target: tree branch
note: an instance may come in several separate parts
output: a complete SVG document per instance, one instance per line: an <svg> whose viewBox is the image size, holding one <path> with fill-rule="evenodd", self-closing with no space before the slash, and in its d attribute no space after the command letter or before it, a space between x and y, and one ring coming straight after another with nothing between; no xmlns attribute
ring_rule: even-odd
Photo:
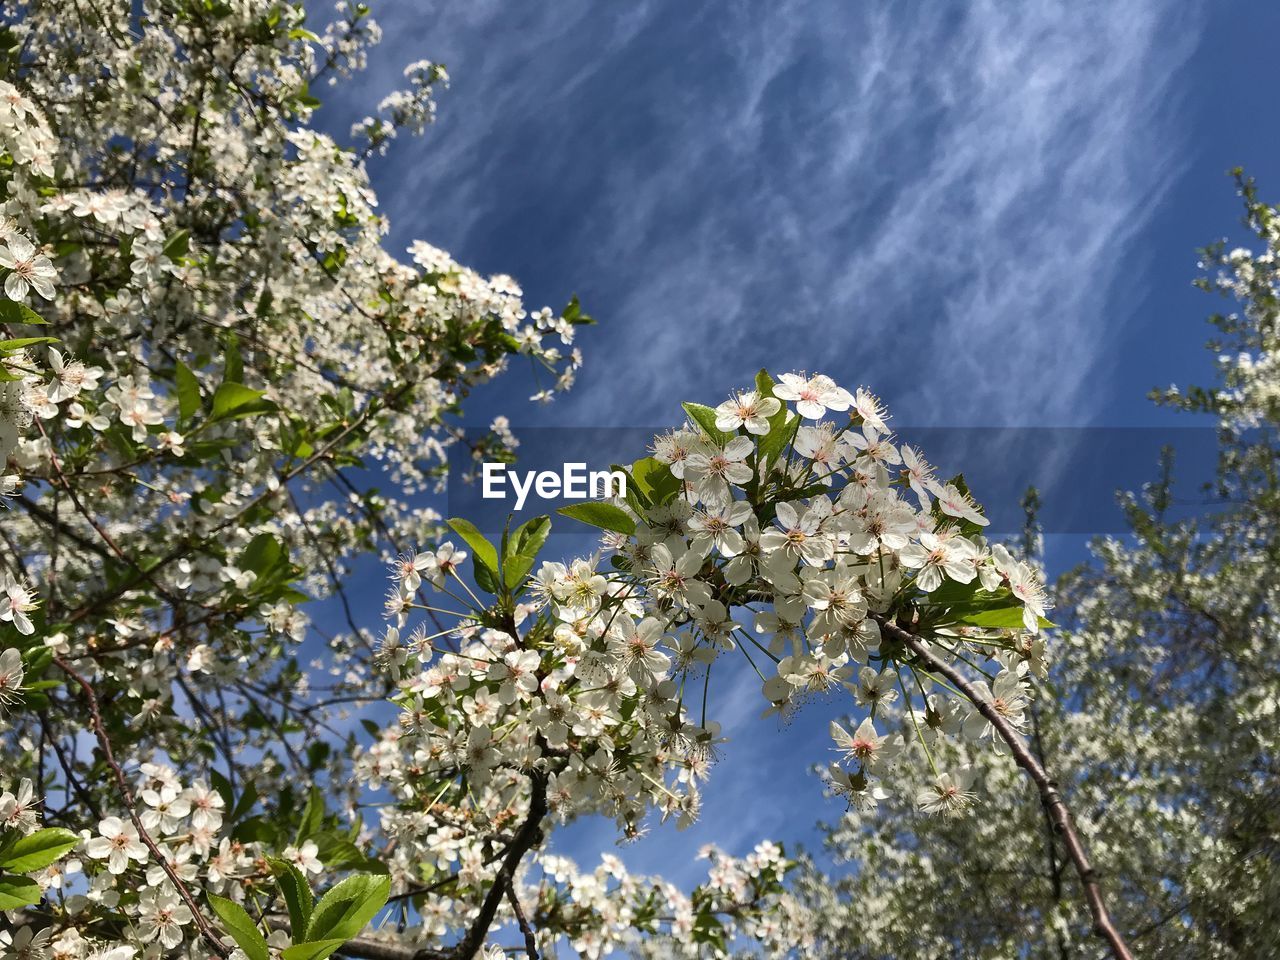
<svg viewBox="0 0 1280 960"><path fill-rule="evenodd" d="M881 622L882 632L902 644L933 671L944 677L958 689L990 723L1009 747L1016 762L1030 777L1038 789L1041 801L1062 836L1064 844L1081 882L1094 923L1095 932L1107 942L1116 960L1134 960L1123 938L1112 922L1096 874L1073 823L1071 815L1057 788L1056 783L1032 754L1025 740L994 707L959 671L925 646L920 638L891 622Z"/></svg>
<svg viewBox="0 0 1280 960"><path fill-rule="evenodd" d="M452 956L460 960L469 960L476 956L492 923L505 890L512 883L516 871L525 853L542 839L541 821L548 812L546 792L547 788L547 774L536 769L530 772L530 803L527 815L513 839L478 914L464 938L452 951Z"/></svg>

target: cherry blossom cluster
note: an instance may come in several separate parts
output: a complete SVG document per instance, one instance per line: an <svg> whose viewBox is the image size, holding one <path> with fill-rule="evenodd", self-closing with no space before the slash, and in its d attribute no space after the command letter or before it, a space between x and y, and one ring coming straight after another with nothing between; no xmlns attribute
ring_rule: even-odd
<svg viewBox="0 0 1280 960"><path fill-rule="evenodd" d="M1224 426L1236 432L1267 425L1280 417L1280 333L1277 326L1277 298L1280 294L1280 216L1275 207L1258 201L1252 182L1237 173L1241 195L1246 199L1246 221L1260 245L1258 249L1221 242L1202 250L1201 265L1208 273L1197 281L1197 285L1238 303L1238 312L1216 315L1211 319L1226 337L1216 345L1219 382L1213 391L1193 390L1184 395L1176 387L1166 391L1162 399L1193 409L1208 409L1217 414Z"/></svg>
<svg viewBox="0 0 1280 960"><path fill-rule="evenodd" d="M570 386L581 355L571 345L575 327L591 322L580 307L529 314L512 277L480 275L423 242L397 258L382 245L389 228L365 174L368 143L345 144L309 126L317 89L360 68L379 32L364 5L340 5L336 21L312 32L303 6L255 1L188 5L149 1L132 7L17 3L0 12L0 290L0 498L9 509L0 513L0 733L7 776L24 777L56 822L77 827L83 871L62 900L55 887L4 889L3 903L27 903L26 956L208 955L219 952L209 896L242 897L235 882L249 861L298 852L323 890L346 871L369 872L376 841L368 832L338 838L336 819L309 848L253 823L233 839L182 808L219 767L254 817L300 818L309 799L282 800L297 782L349 784L352 756L339 742L308 750L350 704L381 700L389 689L368 630L316 628L301 603L344 594L348 566L356 556L438 538L441 518L415 496L442 483L463 400L518 361L533 366L541 399ZM391 127L420 128L445 73L424 62L407 72L414 96L385 104ZM174 767L164 782L137 782L140 765L162 756ZM112 750L130 787L117 783L100 759ZM514 440L504 427L485 441L495 452ZM352 803L359 788L334 787L332 803ZM306 640L322 645L314 663L300 653Z"/></svg>
<svg viewBox="0 0 1280 960"><path fill-rule="evenodd" d="M812 928L796 904L783 890L784 877L794 866L778 845L764 840L743 858L732 857L711 844L698 850L698 858L708 862L708 879L688 894L666 881L630 874L617 856L604 855L595 870L586 873L564 857L546 854L527 874L521 898L529 903L534 914L545 919L553 929L567 930L570 942L579 955L591 960L624 951L641 956L699 957L709 949L724 951L736 937L748 939L774 957L809 946Z"/></svg>
<svg viewBox="0 0 1280 960"><path fill-rule="evenodd" d="M433 97L435 85L448 86L448 73L444 66L424 60L411 64L404 69L404 76L410 85L407 89L393 92L380 102L378 109L382 116L365 118L352 126L352 136L366 140L370 152L385 153L398 130L403 128L414 134L421 134L435 118L436 103Z"/></svg>
<svg viewBox="0 0 1280 960"><path fill-rule="evenodd" d="M992 681L977 680L979 693L1018 730L1029 700L1028 671L1044 676L1044 641L1039 634L1048 602L1036 570L981 534L988 522L959 477L942 482L919 450L894 441L883 405L864 388L851 394L823 375L784 374L776 383L763 373L754 389L737 393L714 409L686 403L687 423L654 439L653 457L632 465L631 496L614 501L615 517L591 520L616 531L605 539L617 551L612 570L601 570L597 557L565 568L544 567L539 586L561 624L589 642L588 650L613 658L612 673L624 673L637 655L664 659L669 665L679 694L724 651L739 651L758 672L770 711L787 712L808 697L846 688L868 713L852 732L834 724L832 732L840 757L831 781L859 804L875 803L877 778L912 745L932 764L928 743L939 735L990 736L991 730L974 703L933 691L936 680L901 644L902 631L918 636L952 659L988 662ZM919 802L930 810L959 812L973 801L963 771L935 770L936 784ZM610 647L606 627L624 602L652 625L647 639L626 649ZM909 738L876 726L877 703L900 694L912 706Z"/></svg>
<svg viewBox="0 0 1280 960"><path fill-rule="evenodd" d="M143 763L134 787L136 806L126 814L106 813L92 827L68 836L65 855L31 876L42 892L42 904L28 909L13 944L26 946L30 952L19 956L76 960L114 960L153 955L170 955L180 947L201 956L190 890L214 893L242 902L264 886L271 874L263 857L263 844L232 841L224 827L224 818L230 814L223 796L198 779L185 786L171 766ZM38 828L36 809L43 799L35 794L30 780L23 780L16 793L0 793L0 827L31 834ZM314 841L297 848L287 846L280 855L313 876L321 871Z"/></svg>
<svg viewBox="0 0 1280 960"><path fill-rule="evenodd" d="M36 416L44 420L56 414L56 404L79 393L78 379L87 368L64 360L63 354L51 349L49 359L55 377L49 387L44 384L44 370L33 346L50 341L41 337L0 338L0 501L12 496L20 488L20 479L6 468L8 458ZM30 223L22 225L16 216L22 209L19 201L0 204L0 275L3 279L4 316L39 321L41 317L25 305L29 297L39 302L53 300L58 274L49 257L31 239ZM29 178L51 177L56 142L43 116L33 101L8 81L0 80L0 156L11 163L10 188L21 199L29 198Z"/></svg>

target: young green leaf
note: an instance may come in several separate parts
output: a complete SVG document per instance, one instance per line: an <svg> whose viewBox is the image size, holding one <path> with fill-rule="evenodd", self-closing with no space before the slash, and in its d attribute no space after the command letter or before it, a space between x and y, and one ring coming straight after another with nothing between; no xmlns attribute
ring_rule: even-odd
<svg viewBox="0 0 1280 960"><path fill-rule="evenodd" d="M260 578L265 577L288 558L284 548L276 537L268 533L262 533L254 537L241 554L239 565L242 569L252 572Z"/></svg>
<svg viewBox="0 0 1280 960"><path fill-rule="evenodd" d="M548 516L543 515L533 518L519 527L509 539L503 566L504 578L507 589L513 590L520 584L531 569L550 532L552 522Z"/></svg>
<svg viewBox="0 0 1280 960"><path fill-rule="evenodd" d="M210 770L210 780L215 790L223 801L225 809L232 810L234 806L234 800L232 788L230 783L225 776L216 770ZM230 819L235 820L234 815Z"/></svg>
<svg viewBox="0 0 1280 960"><path fill-rule="evenodd" d="M322 828L325 811L324 793L318 788L313 786L309 793L308 800L303 812L295 838L295 845L300 845L315 834Z"/></svg>
<svg viewBox="0 0 1280 960"><path fill-rule="evenodd" d="M495 595L499 592L498 569L498 557L496 548L473 524L463 518L452 518L447 521L448 525L458 534L471 549L476 583L482 590Z"/></svg>
<svg viewBox="0 0 1280 960"><path fill-rule="evenodd" d="M476 584L482 591L496 596L500 591L497 573L482 563L475 563L473 571Z"/></svg>
<svg viewBox="0 0 1280 960"><path fill-rule="evenodd" d="M457 533L471 549L474 558L488 567L492 570L496 571L498 564L496 547L470 522L461 518L452 518L447 521L449 527Z"/></svg>
<svg viewBox="0 0 1280 960"><path fill-rule="evenodd" d="M289 912L291 929L301 937L308 927L314 906L313 894L305 875L294 863L275 858L269 858L268 862L276 877L276 882Z"/></svg>
<svg viewBox="0 0 1280 960"><path fill-rule="evenodd" d="M1018 629L1024 627L1023 612L1023 606L1019 603L1011 606L974 611L958 618L956 622L973 626L993 628ZM1051 627L1055 624L1043 617L1038 617L1038 624L1042 627Z"/></svg>
<svg viewBox="0 0 1280 960"><path fill-rule="evenodd" d="M716 416L713 408L701 404L686 402L681 405L690 418L700 427L707 437L719 444L724 444L733 438L734 434L725 432L718 429L715 424Z"/></svg>
<svg viewBox="0 0 1280 960"><path fill-rule="evenodd" d="M212 420L238 419L250 417L274 410L276 405L265 397L262 391L253 390L239 383L225 382L217 388L214 395L211 416Z"/></svg>
<svg viewBox="0 0 1280 960"><path fill-rule="evenodd" d="M317 845L318 851L317 856L326 867L334 870L349 869L366 865L367 859L363 852L349 839L329 829L315 834L311 838Z"/></svg>
<svg viewBox="0 0 1280 960"><path fill-rule="evenodd" d="M592 325L596 323L594 319L582 311L578 297L574 295L568 304L561 313L561 317L569 323L575 325Z"/></svg>
<svg viewBox="0 0 1280 960"><path fill-rule="evenodd" d="M0 875L0 911L14 910L35 904L40 901L42 894L39 884L27 877L19 876Z"/></svg>
<svg viewBox="0 0 1280 960"><path fill-rule="evenodd" d="M550 531L551 521L548 515L541 515L531 519L517 528L510 539L509 548L509 554L536 554L545 542Z"/></svg>
<svg viewBox="0 0 1280 960"><path fill-rule="evenodd" d="M635 521L622 509L612 504L597 502L584 502L559 508L557 513L602 529L630 535L635 533Z"/></svg>
<svg viewBox="0 0 1280 960"><path fill-rule="evenodd" d="M8 299L0 299L0 322L33 325L47 325L48 322L28 306Z"/></svg>
<svg viewBox="0 0 1280 960"><path fill-rule="evenodd" d="M784 456L787 448L796 434L801 422L800 417L788 411L784 404L769 420L769 433L760 439L758 450L761 458L772 464Z"/></svg>
<svg viewBox="0 0 1280 960"><path fill-rule="evenodd" d="M185 255L189 249L190 234L188 230L182 229L169 238L163 249L164 255L172 260Z"/></svg>
<svg viewBox="0 0 1280 960"><path fill-rule="evenodd" d="M200 394L198 381L193 372L182 361L178 361L175 370L175 379L176 391L179 404L179 413L180 423L188 424L200 407Z"/></svg>
<svg viewBox="0 0 1280 960"><path fill-rule="evenodd" d="M386 903L390 889L390 877L385 875L355 874L341 881L323 895L317 904L306 932L307 941L339 939L345 941L359 934Z"/></svg>
<svg viewBox="0 0 1280 960"><path fill-rule="evenodd" d="M21 838L0 851L0 868L15 873L28 873L42 869L55 861L81 841L78 835L62 828L46 828Z"/></svg>
<svg viewBox="0 0 1280 960"><path fill-rule="evenodd" d="M254 783L250 780L244 783L241 795L234 808L228 807L231 811L230 818L233 822L239 820L248 814L256 803L259 797L258 791Z"/></svg>
<svg viewBox="0 0 1280 960"><path fill-rule="evenodd" d="M345 943L347 939L327 939L329 940L314 941L299 943L285 949L281 954L282 960L323 960L331 955Z"/></svg>
<svg viewBox="0 0 1280 960"><path fill-rule="evenodd" d="M243 907L233 901L208 893L208 899L211 907L222 923L227 932L250 960L269 960L269 950L265 939Z"/></svg>
<svg viewBox="0 0 1280 960"><path fill-rule="evenodd" d="M774 381L765 368L761 368L757 373L755 379L757 393L762 397L774 397L773 389Z"/></svg>
<svg viewBox="0 0 1280 960"><path fill-rule="evenodd" d="M44 344L51 344L59 342L56 338L45 336L39 336L35 337L29 337L12 339L0 340L0 351L15 351L26 347Z"/></svg>
<svg viewBox="0 0 1280 960"><path fill-rule="evenodd" d="M632 463L629 473L632 482L628 485L628 492L635 486L646 496L652 505L663 505L671 501L680 490L682 485L680 480L672 474L669 465L653 457L644 457Z"/></svg>

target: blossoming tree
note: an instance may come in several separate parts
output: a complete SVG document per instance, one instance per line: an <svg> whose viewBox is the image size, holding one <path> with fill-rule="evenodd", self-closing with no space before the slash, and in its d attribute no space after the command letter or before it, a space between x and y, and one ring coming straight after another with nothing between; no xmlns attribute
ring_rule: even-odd
<svg viewBox="0 0 1280 960"><path fill-rule="evenodd" d="M1125 499L1131 536L1103 538L1094 545L1094 561L1061 581L1053 666L1032 701L1020 704L1021 721L1039 755L1058 772L1115 903L1116 921L1140 955L1175 958L1273 956L1280 947L1280 861L1276 858L1280 680L1276 668L1280 579L1275 574L1280 528L1276 439L1280 416L1278 357L1280 211L1259 201L1251 182L1240 179L1248 224L1257 248L1214 246L1204 251L1201 287L1233 300L1232 311L1213 316L1220 379L1214 388L1160 391L1157 401L1215 417L1220 441L1217 480L1203 492L1174 485L1173 459L1146 489ZM819 956L931 956L1068 958L1094 955L1084 937L1088 929L1059 835L1035 803L1008 803L997 818L920 819L897 797L872 814L856 808L826 831L832 854L858 862L860 868L834 878L808 862L793 886L808 910L824 918ZM934 752L950 764L970 764L990 794L1019 797L1019 773L1006 755L962 739L939 739ZM900 704L891 705L894 723L908 723ZM957 910L957 898L980 908Z"/></svg>
<svg viewBox="0 0 1280 960"><path fill-rule="evenodd" d="M899 444L876 397L815 374L768 375L714 407L685 403L685 422L629 466L626 496L564 511L607 532L604 551L566 564L540 557L552 520L538 517L490 541L462 518L443 523L419 498L439 481L466 395L523 356L558 390L572 383L580 306L527 314L509 277L482 278L422 242L404 263L387 252L363 160L429 120L442 68L422 62L344 145L311 127L315 87L358 69L378 32L365 6L340 4L336 21L313 33L300 5L242 0L157 0L110 9L87 0L6 7L0 66L0 262L4 281L0 439L4 492L0 686L6 780L0 800L0 897L8 953L24 957L464 958L511 949L536 959L565 939L587 957L646 942L692 957L752 939L772 955L812 946L817 924L784 882L794 863L773 843L739 859L708 849L709 879L691 892L627 873L614 857L582 869L548 848L553 828L589 814L611 817L628 838L656 819L692 822L720 732L705 706L716 661L742 655L758 671L765 706L784 713L810 695L853 688L864 708L856 723L831 727L841 758L829 777L858 810L869 811L911 782L900 770L928 770L913 802L930 813L961 816L979 799L971 770L942 745L947 736L996 741L1029 778L1075 872L1093 924L1116 957L1128 956L1071 815L1023 730L1034 677L1045 677L1045 594L1034 568L982 534L987 522L960 475L941 480L919 450ZM380 553L393 569L385 632L363 629L349 595L355 558ZM484 457L505 441L504 423L462 455ZM895 689L911 723L896 726L885 705Z"/></svg>

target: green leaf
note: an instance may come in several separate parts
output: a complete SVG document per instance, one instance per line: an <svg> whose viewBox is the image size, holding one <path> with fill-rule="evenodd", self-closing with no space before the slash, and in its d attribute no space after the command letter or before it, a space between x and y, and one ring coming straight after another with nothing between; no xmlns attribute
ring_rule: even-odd
<svg viewBox="0 0 1280 960"><path fill-rule="evenodd" d="M241 354L237 335L233 332L229 332L225 338L225 367L223 381L229 383L243 383L243 358Z"/></svg>
<svg viewBox="0 0 1280 960"><path fill-rule="evenodd" d="M55 861L81 841L78 835L62 828L46 828L21 838L0 852L0 868L15 873L28 873L42 869Z"/></svg>
<svg viewBox="0 0 1280 960"><path fill-rule="evenodd" d="M286 561L287 556L283 547L273 534L263 533L254 537L242 552L239 562L241 569L254 572L260 579L266 577L278 566Z"/></svg>
<svg viewBox="0 0 1280 960"><path fill-rule="evenodd" d="M249 813L259 798L258 790L253 782L249 780L244 783L241 795L234 808L228 807L230 811L230 819L234 822L239 820Z"/></svg>
<svg viewBox="0 0 1280 960"><path fill-rule="evenodd" d="M42 897L41 889L38 883L25 877L17 876L0 875L0 911L13 910L38 903Z"/></svg>
<svg viewBox="0 0 1280 960"><path fill-rule="evenodd" d="M213 399L211 420L237 419L255 416L275 409L275 404L264 397L264 392L250 389L239 383L225 382L218 387Z"/></svg>
<svg viewBox="0 0 1280 960"><path fill-rule="evenodd" d="M325 811L324 793L317 787L312 787L309 794L307 803L301 818L295 839L295 845L299 846L322 828Z"/></svg>
<svg viewBox="0 0 1280 960"><path fill-rule="evenodd" d="M9 323L18 323L30 325L45 325L49 323L28 306L8 299L0 299L0 322Z"/></svg>
<svg viewBox="0 0 1280 960"><path fill-rule="evenodd" d="M976 578L968 583L947 579L936 589L928 594L928 604L939 606L950 606L958 604L969 604L975 602L977 594L981 588L981 582ZM983 607L991 606L992 595L988 594L986 600L980 602Z"/></svg>
<svg viewBox="0 0 1280 960"><path fill-rule="evenodd" d="M998 628L1018 628L1023 626L1022 605L975 611L959 617L955 622L974 626Z"/></svg>
<svg viewBox="0 0 1280 960"><path fill-rule="evenodd" d="M755 379L757 393L762 397L773 397L774 393L773 389L774 381L765 368L761 368L756 374Z"/></svg>
<svg viewBox="0 0 1280 960"><path fill-rule="evenodd" d="M492 594L498 594L498 557L496 548L473 524L463 518L452 518L447 521L449 527L457 533L471 549L476 582L481 589Z"/></svg>
<svg viewBox="0 0 1280 960"><path fill-rule="evenodd" d="M769 463L775 462L782 457L800 425L800 418L788 410L786 404L782 403L779 409L769 420L769 431L758 443L759 456ZM774 380L763 367L755 376L757 392L761 397L774 397Z"/></svg>
<svg viewBox="0 0 1280 960"><path fill-rule="evenodd" d="M38 647L33 647L23 652L22 656L26 673L32 677L39 676L52 661L53 657L52 649L42 645Z"/></svg>
<svg viewBox="0 0 1280 960"><path fill-rule="evenodd" d="M268 858L268 862L276 876L277 884L286 903L290 918L291 929L301 934L306 931L314 908L313 894L305 875L294 863L275 858Z"/></svg>
<svg viewBox="0 0 1280 960"><path fill-rule="evenodd" d="M182 361L178 361L175 370L175 379L176 389L179 405L179 417L181 423L188 423L200 407L200 393L198 381L193 372Z"/></svg>
<svg viewBox="0 0 1280 960"><path fill-rule="evenodd" d="M39 336L2 340L0 340L0 351L15 351L30 346L45 344L52 344L60 342L55 338L46 336Z"/></svg>
<svg viewBox="0 0 1280 960"><path fill-rule="evenodd" d="M955 622L973 626L993 628L1014 629L1021 629L1025 626L1023 616L1023 606L1019 604L1013 606L975 611L958 618ZM1043 617L1037 617L1038 623L1040 627L1051 627L1055 624Z"/></svg>
<svg viewBox="0 0 1280 960"><path fill-rule="evenodd" d="M321 101L309 93L309 85L304 83L300 91L296 94L295 99L301 105L313 109L321 106Z"/></svg>
<svg viewBox="0 0 1280 960"><path fill-rule="evenodd" d="M306 932L307 941L338 939L344 941L358 935L386 903L390 889L390 877L385 875L355 874L341 881L323 895L317 904Z"/></svg>
<svg viewBox="0 0 1280 960"><path fill-rule="evenodd" d="M190 234L188 230L182 229L169 238L163 249L163 254L171 260L175 260L185 255L189 249Z"/></svg>
<svg viewBox="0 0 1280 960"><path fill-rule="evenodd" d="M719 430L715 425L715 412L713 408L697 403L686 402L681 405L692 421L697 424L710 439L722 445L733 439L734 434Z"/></svg>
<svg viewBox="0 0 1280 960"><path fill-rule="evenodd" d="M596 323L595 319L583 312L578 298L575 294L561 313L561 318L573 325L592 325Z"/></svg>
<svg viewBox="0 0 1280 960"><path fill-rule="evenodd" d="M557 513L599 528L630 535L635 533L635 522L624 510L612 504L597 502L584 502L559 508Z"/></svg>
<svg viewBox="0 0 1280 960"><path fill-rule="evenodd" d="M788 410L784 404L774 416L769 419L770 428L769 433L760 439L758 447L759 455L771 464L777 462L784 456L788 446L796 434L801 422L801 418Z"/></svg>
<svg viewBox="0 0 1280 960"><path fill-rule="evenodd" d="M628 486L628 491L635 487L647 497L651 504L657 506L667 504L680 492L682 485L681 481L671 473L669 465L653 457L645 457L634 462L631 466L629 473L632 482Z"/></svg>
<svg viewBox="0 0 1280 960"><path fill-rule="evenodd" d="M256 816L247 819L237 825L232 832L232 839L240 842L287 843L275 826L266 817Z"/></svg>
<svg viewBox="0 0 1280 960"><path fill-rule="evenodd" d="M550 517L546 515L540 515L529 520L516 529L510 540L509 553L514 554L536 554L544 544L549 534L551 527Z"/></svg>
<svg viewBox="0 0 1280 960"><path fill-rule="evenodd" d="M325 940L299 943L285 949L282 954L282 960L323 960L331 955L345 943L347 939L329 939Z"/></svg>
<svg viewBox="0 0 1280 960"><path fill-rule="evenodd" d="M218 771L211 769L209 772L211 784L223 801L224 807L227 811L233 810L234 806L233 792L230 783L225 776ZM230 819L235 820L234 815Z"/></svg>
<svg viewBox="0 0 1280 960"><path fill-rule="evenodd" d="M349 839L331 831L325 831L314 835L310 838L317 844L318 851L317 856L325 866L331 869L346 869L367 865L367 859L361 850Z"/></svg>
<svg viewBox="0 0 1280 960"><path fill-rule="evenodd" d="M452 518L447 521L449 527L462 538L472 550L473 557L486 565L492 570L496 570L498 565L496 548L471 522L461 518Z"/></svg>
<svg viewBox="0 0 1280 960"><path fill-rule="evenodd" d="M474 576L476 584L482 591L497 596L500 592L497 573L481 563L475 563L474 568Z"/></svg>
<svg viewBox="0 0 1280 960"><path fill-rule="evenodd" d="M269 952L267 942L243 907L233 901L211 894L207 894L210 905L226 930L244 953L252 960L269 960Z"/></svg>
<svg viewBox="0 0 1280 960"><path fill-rule="evenodd" d="M519 527L510 538L504 558L503 572L506 588L513 590L518 586L531 569L551 530L551 519L544 514L531 519Z"/></svg>

